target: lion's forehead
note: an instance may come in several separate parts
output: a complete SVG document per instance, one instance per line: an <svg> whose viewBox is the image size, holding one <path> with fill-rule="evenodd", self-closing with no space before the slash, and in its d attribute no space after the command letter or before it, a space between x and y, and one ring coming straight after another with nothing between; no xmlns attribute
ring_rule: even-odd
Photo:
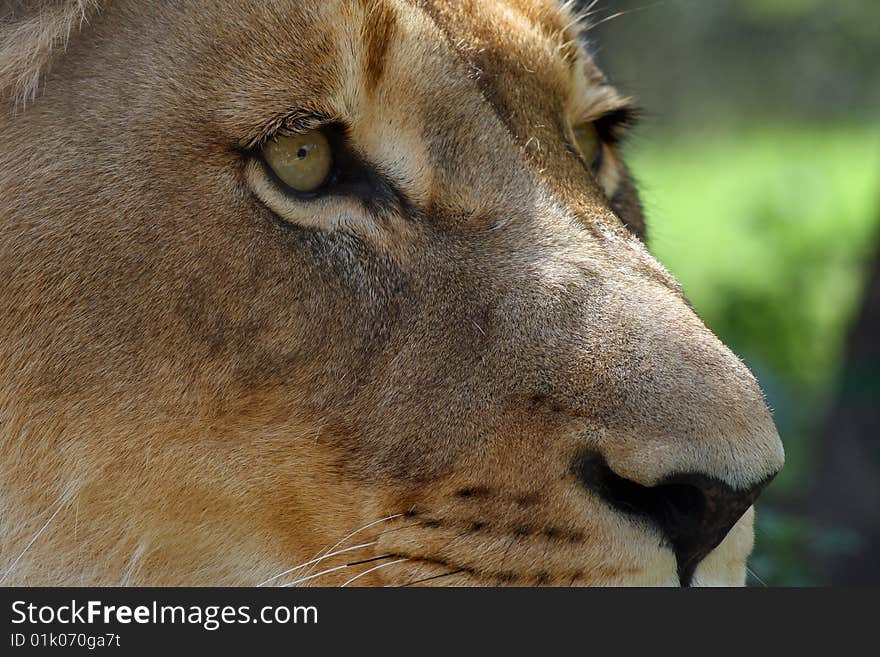
<svg viewBox="0 0 880 657"><path fill-rule="evenodd" d="M565 156L566 142L560 138L569 123L581 116L591 90L604 88L604 82L580 44L576 21L553 2L432 2L421 0L361 0L338 2L249 4L245 21L240 6L229 12L220 4L200 10L207 13L202 23L193 26L191 17L171 28L181 33L198 32L197 51L189 57L189 70L170 73L185 78L180 85L195 97L189 110L224 132L223 139L244 144L253 139L258 130L293 110L337 117L351 125L353 139L384 170L401 181L416 201L457 196L477 188L483 205L510 203L510 190L524 187L526 175L548 168ZM167 36L168 60L181 58ZM523 154L530 156L532 167L523 162ZM205 80L206 65L213 74Z"/></svg>
<svg viewBox="0 0 880 657"><path fill-rule="evenodd" d="M548 22L548 16L558 17L560 12L539 11L540 3L515 2L483 3L473 1L464 3L422 2L421 6L469 74L496 115L513 136L521 138L534 127L533 118L544 113L545 118L565 113L569 96L573 93L578 65L590 61L579 44L578 34L554 22Z"/></svg>

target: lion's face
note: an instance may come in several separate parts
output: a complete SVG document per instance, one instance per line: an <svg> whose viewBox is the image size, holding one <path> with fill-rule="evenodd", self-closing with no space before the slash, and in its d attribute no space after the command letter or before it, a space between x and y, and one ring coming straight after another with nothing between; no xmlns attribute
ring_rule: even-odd
<svg viewBox="0 0 880 657"><path fill-rule="evenodd" d="M257 3L212 0L169 3L116 0L95 8L47 74L40 94L24 107L4 106L0 127L0 516L0 576L5 583L280 584L615 584L742 583L752 540L752 501L783 463L782 448L757 383L741 362L703 326L671 277L644 247L642 212L615 143L633 111L609 86L580 45L577 23L552 0L321 0ZM300 194L282 181L266 145L317 133L326 136L334 170L316 190ZM584 130L602 140L596 148L577 143ZM11 20L32 21L25 4Z"/></svg>

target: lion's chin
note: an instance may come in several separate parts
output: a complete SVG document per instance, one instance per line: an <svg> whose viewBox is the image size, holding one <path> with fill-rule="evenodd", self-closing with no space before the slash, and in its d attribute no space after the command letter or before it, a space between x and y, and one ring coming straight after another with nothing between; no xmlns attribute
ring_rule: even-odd
<svg viewBox="0 0 880 657"><path fill-rule="evenodd" d="M690 587L741 587L745 585L747 577L747 561L754 544L754 508L750 507L743 515L719 545L698 565L690 582ZM681 585L675 565L670 563L665 552L655 562L635 579L615 583L622 586L680 587Z"/></svg>
<svg viewBox="0 0 880 657"><path fill-rule="evenodd" d="M729 587L740 587L745 585L747 573L747 559L752 550L754 543L754 508L752 507L744 514L718 547L714 550L700 563L695 572L691 585L702 587L712 586Z"/></svg>

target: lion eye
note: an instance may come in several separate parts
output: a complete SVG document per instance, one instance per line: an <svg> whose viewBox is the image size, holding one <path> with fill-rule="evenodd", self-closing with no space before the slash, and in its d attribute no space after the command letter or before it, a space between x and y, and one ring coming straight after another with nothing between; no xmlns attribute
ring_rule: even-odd
<svg viewBox="0 0 880 657"><path fill-rule="evenodd" d="M313 192L321 187L327 180L333 170L333 157L332 148L327 138L321 130L312 130L300 134L276 136L265 144L262 151L264 160L279 179L294 191L306 193Z"/></svg>
<svg viewBox="0 0 880 657"><path fill-rule="evenodd" d="M592 123L579 126L574 129L574 133L577 145L586 162L595 170L598 166L601 159L601 143L596 126Z"/></svg>

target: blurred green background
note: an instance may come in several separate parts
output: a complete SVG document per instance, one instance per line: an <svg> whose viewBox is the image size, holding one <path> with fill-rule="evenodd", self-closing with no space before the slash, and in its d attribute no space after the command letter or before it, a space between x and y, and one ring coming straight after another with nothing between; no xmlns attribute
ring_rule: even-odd
<svg viewBox="0 0 880 657"><path fill-rule="evenodd" d="M645 116L624 149L642 191L652 252L675 274L706 323L748 363L763 385L786 447L787 464L758 505L758 543L750 564L752 585L852 585L880 583L880 336L880 287L877 283L880 195L880 0L759 0L601 0L593 6L591 37L599 63L621 92L635 96Z"/></svg>

